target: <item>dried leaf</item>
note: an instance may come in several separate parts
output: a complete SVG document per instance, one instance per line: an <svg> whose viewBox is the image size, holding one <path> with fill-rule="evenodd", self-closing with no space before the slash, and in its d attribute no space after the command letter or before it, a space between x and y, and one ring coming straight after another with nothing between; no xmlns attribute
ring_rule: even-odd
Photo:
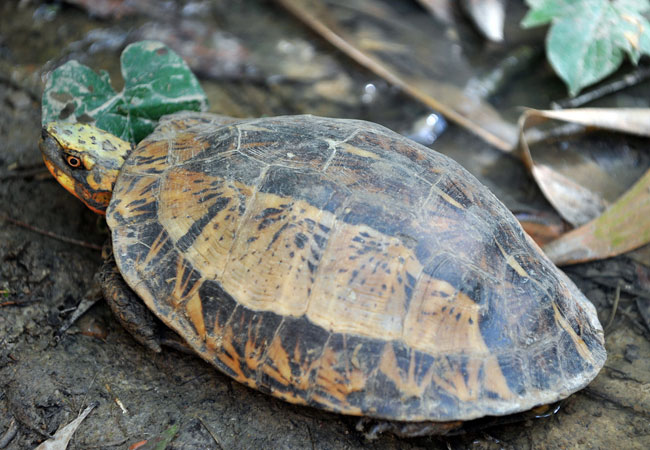
<svg viewBox="0 0 650 450"><path fill-rule="evenodd" d="M40 444L35 450L65 450L72 436L82 422L87 416L99 403L93 403L86 408L77 418L65 426L59 429L52 438Z"/></svg>
<svg viewBox="0 0 650 450"><path fill-rule="evenodd" d="M505 6L503 0L461 0L461 4L466 12L475 24L478 30L488 39L495 42L502 42L504 38Z"/></svg>
<svg viewBox="0 0 650 450"><path fill-rule="evenodd" d="M551 119L580 124L586 126L595 127L647 137L650 137L650 109L632 108L581 108L579 109L553 110L527 110L523 116L526 120L535 116L540 118Z"/></svg>
<svg viewBox="0 0 650 450"><path fill-rule="evenodd" d="M554 111L527 110L520 118L520 147L523 159L543 193L563 218L575 226L583 225L596 217L629 188L641 173L643 169L629 151L626 160L616 154L616 163L624 168L617 173L611 172L612 168L604 169L586 156L569 149L545 148L544 152L537 152L534 160L528 145L535 136L531 127L552 120L568 121L586 127L595 127L647 137L650 133L650 109L601 109L595 108Z"/></svg>
<svg viewBox="0 0 650 450"><path fill-rule="evenodd" d="M515 212L515 216L527 234L531 236L538 245L542 246L558 238L567 231L567 224L556 214L547 212L536 211L532 212Z"/></svg>
<svg viewBox="0 0 650 450"><path fill-rule="evenodd" d="M650 242L650 169L625 195L596 219L566 234L544 247L546 253L552 261L559 265L570 264L615 256L637 248Z"/></svg>
<svg viewBox="0 0 650 450"><path fill-rule="evenodd" d="M606 203L599 195L575 182L558 172L548 165L536 164L532 167L531 173L552 205L558 210L567 221L575 225L585 223L597 216L605 209Z"/></svg>
<svg viewBox="0 0 650 450"><path fill-rule="evenodd" d="M447 24L452 22L453 20L452 4L450 0L418 0L421 5L426 9L435 17L440 21Z"/></svg>

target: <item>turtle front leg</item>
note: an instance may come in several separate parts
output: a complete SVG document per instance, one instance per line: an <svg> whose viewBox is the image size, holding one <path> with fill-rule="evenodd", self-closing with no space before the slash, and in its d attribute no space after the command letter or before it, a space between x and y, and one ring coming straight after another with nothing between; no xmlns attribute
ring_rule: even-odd
<svg viewBox="0 0 650 450"><path fill-rule="evenodd" d="M104 298L120 324L141 344L157 353L161 352L162 336L161 325L155 317L146 307L140 299L125 282L116 265L110 245L105 245L103 253L105 258L104 263L100 269L98 275Z"/></svg>

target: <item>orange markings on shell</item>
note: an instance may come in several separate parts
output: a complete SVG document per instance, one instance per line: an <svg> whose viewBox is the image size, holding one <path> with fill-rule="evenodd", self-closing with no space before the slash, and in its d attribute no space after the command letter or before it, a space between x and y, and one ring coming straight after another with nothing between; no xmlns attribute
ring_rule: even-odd
<svg viewBox="0 0 650 450"><path fill-rule="evenodd" d="M334 351L327 346L320 358L320 365L317 372L316 383L321 389L336 400L336 403L320 395L317 392L313 395L315 400L336 409L343 408L350 410L349 414L355 414L354 410L357 409L350 405L347 400L348 394L362 390L365 386L369 375L345 361L342 363L348 367L346 371L342 373L334 368L341 365L341 359L344 355Z"/></svg>
<svg viewBox="0 0 650 450"><path fill-rule="evenodd" d="M263 372L282 385L287 386L292 382L292 373L289 361L289 356L280 339L275 338L272 342L268 349L268 357L272 363L264 365Z"/></svg>
<svg viewBox="0 0 650 450"><path fill-rule="evenodd" d="M198 125L197 120L164 122L158 132L135 150L116 186L116 203L109 219L114 235L115 254L124 277L162 320L181 333L198 353L237 380L294 403L309 404L351 415L367 414L397 420L465 419L533 406L561 394L532 385L527 347L505 348L497 338L509 339L528 325L521 323L532 315L543 317L535 301L518 294L534 285L535 258L543 262L543 272L553 268L535 248L526 247L513 219L472 177L454 164L375 125L306 117L243 122L226 129ZM351 197L366 215L347 221L345 204L334 211L312 205L309 191L301 185L283 196L261 188L269 167L294 170L297 177L309 173L342 188L334 193ZM559 331L574 343L582 360L602 364L605 352L587 347L554 303L547 307ZM343 129L338 136L310 146L297 139L285 148L275 140L275 129L290 129L295 121L296 134ZM499 359L507 355L522 374L525 396L513 390ZM384 202L375 211L396 213L377 222L364 200L379 198ZM558 344L559 337L549 336L537 343L536 352ZM463 282L481 276L479 290L464 292ZM584 321L577 306L569 311L569 319ZM571 283L562 275L553 273L549 283ZM445 258L450 258L461 273L449 273ZM221 169L230 165L241 171L236 178ZM598 326L585 322L583 331L598 333ZM501 219L484 209L486 204L501 212ZM247 172L238 165L249 164L262 172ZM300 145L310 152L310 159L297 154ZM149 223L162 233L147 235ZM165 270L165 280L155 271L156 265ZM386 174L384 185L371 178ZM488 306L500 314L488 318ZM558 389L565 389L565 380L558 378ZM201 298L205 286L210 297Z"/></svg>

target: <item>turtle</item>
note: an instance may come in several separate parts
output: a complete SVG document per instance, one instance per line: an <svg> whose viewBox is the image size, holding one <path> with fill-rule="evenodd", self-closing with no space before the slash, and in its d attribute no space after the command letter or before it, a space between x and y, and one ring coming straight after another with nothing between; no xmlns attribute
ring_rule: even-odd
<svg viewBox="0 0 650 450"><path fill-rule="evenodd" d="M549 260L503 204L485 186L453 160L373 122L302 115L240 119L206 113L181 112L162 117L154 132L135 146L89 125L55 122L44 126L40 146L46 165L57 180L95 212L105 215L111 235L112 252L103 268L104 296L137 339L159 352L158 319L177 333L196 354L236 381L288 402L401 426L402 434L415 435L484 417L510 415L559 400L588 385L605 363L604 334L594 307L570 279ZM156 316L142 324L139 316Z"/></svg>

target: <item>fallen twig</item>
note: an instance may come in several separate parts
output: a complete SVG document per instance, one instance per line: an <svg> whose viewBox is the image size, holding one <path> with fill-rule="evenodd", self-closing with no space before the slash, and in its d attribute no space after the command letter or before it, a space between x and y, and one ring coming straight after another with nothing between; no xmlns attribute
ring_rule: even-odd
<svg viewBox="0 0 650 450"><path fill-rule="evenodd" d="M609 275L600 273L602 274L587 277L592 281L603 286L615 288L620 285L621 290L627 294L643 298L650 301L650 292L644 291L627 282L621 282L620 279L616 281L610 279L615 278L620 278L620 274L615 274Z"/></svg>
<svg viewBox="0 0 650 450"><path fill-rule="evenodd" d="M632 377L624 371L605 365L604 368L608 373L611 378L621 380L628 381L636 383L640 385L645 385L645 382Z"/></svg>
<svg viewBox="0 0 650 450"><path fill-rule="evenodd" d="M631 312L631 307L627 308L629 309L619 309L618 313L624 316L635 326L643 333L646 333L646 330L644 326L635 318Z"/></svg>
<svg viewBox="0 0 650 450"><path fill-rule="evenodd" d="M16 419L13 417L6 432L0 438L0 449L7 447L12 440L13 440L17 433L18 429L18 425Z"/></svg>
<svg viewBox="0 0 650 450"><path fill-rule="evenodd" d="M33 226L21 221L12 218L4 214L0 213L0 219L11 223L18 226L43 235L64 242L83 247L88 248L95 250L101 251L102 246L84 241L79 240L67 237Z"/></svg>
<svg viewBox="0 0 650 450"><path fill-rule="evenodd" d="M105 387L109 393L113 398L114 401L118 406L121 410L124 415L128 415L128 410L124 405L120 399L113 393L108 383L107 384L106 382Z"/></svg>
<svg viewBox="0 0 650 450"><path fill-rule="evenodd" d="M598 391L588 385L587 387L580 392L594 399L605 401L611 405L620 409L629 410L636 414L646 417L650 417L649 413L642 410L638 410L630 406L623 403L617 399L603 392Z"/></svg>
<svg viewBox="0 0 650 450"><path fill-rule="evenodd" d="M646 79L650 78L650 68L640 68L635 71L626 75L619 79L599 87L576 97L551 103L551 109L575 108L580 107L595 100L628 87L638 84Z"/></svg>
<svg viewBox="0 0 650 450"><path fill-rule="evenodd" d="M40 167L38 168L33 168L25 170L18 171L14 171L0 174L0 181L17 178L28 178L43 174L44 175L49 173L46 168Z"/></svg>
<svg viewBox="0 0 650 450"><path fill-rule="evenodd" d="M640 315L646 327L648 332L650 332L650 317L641 302L641 299L642 298L638 297L634 300Z"/></svg>
<svg viewBox="0 0 650 450"><path fill-rule="evenodd" d="M619 282L616 287L615 295L611 313L607 323L604 328L606 332L611 326L614 320L618 307L620 299L621 285Z"/></svg>
<svg viewBox="0 0 650 450"><path fill-rule="evenodd" d="M203 426L207 431L213 439L217 445L219 449L223 450L224 448L220 440L204 422L199 416L198 419Z"/></svg>

